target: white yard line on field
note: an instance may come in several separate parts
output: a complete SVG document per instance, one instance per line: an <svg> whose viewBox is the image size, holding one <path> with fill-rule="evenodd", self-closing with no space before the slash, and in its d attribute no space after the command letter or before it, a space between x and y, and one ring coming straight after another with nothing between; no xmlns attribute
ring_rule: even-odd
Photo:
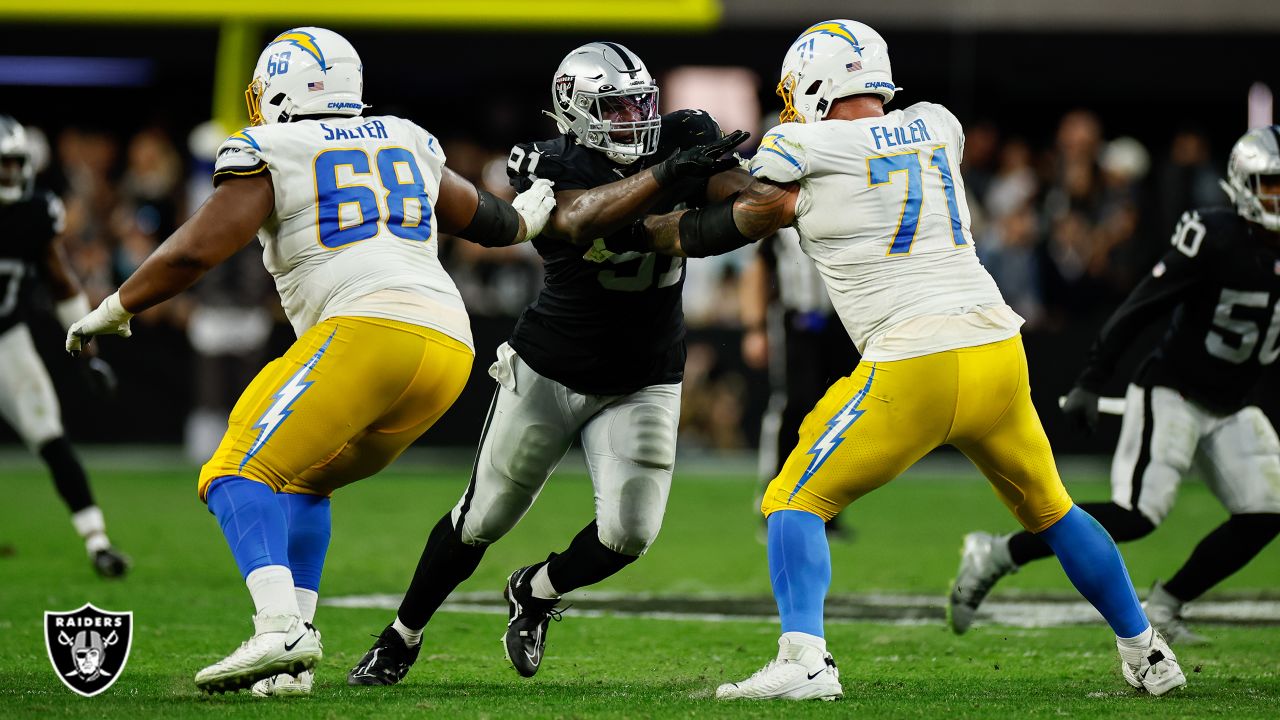
<svg viewBox="0 0 1280 720"><path fill-rule="evenodd" d="M644 595L594 592L574 594L566 598L566 605L572 605L572 615L584 617L607 616L714 622L737 621L772 621L776 618L772 597ZM911 625L944 623L945 598L929 595L866 594L832 596L826 601L827 620L831 622L871 622ZM1084 601L1053 597L993 598L980 609L977 619L992 624L1031 628L1089 624L1102 621L1097 612ZM1201 601L1188 606L1185 615L1189 621L1204 623L1280 625L1280 599L1224 599ZM440 609L445 612L505 614L508 606L498 593L456 593ZM368 594L322 598L321 604L332 607L395 610L399 605L402 596L390 594Z"/></svg>

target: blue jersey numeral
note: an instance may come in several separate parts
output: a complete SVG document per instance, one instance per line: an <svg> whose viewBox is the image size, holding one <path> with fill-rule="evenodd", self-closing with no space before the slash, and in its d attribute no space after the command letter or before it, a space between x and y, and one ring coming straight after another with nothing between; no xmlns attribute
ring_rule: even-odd
<svg viewBox="0 0 1280 720"><path fill-rule="evenodd" d="M918 150L867 158L869 188L892 183L894 173L907 172L907 178L900 218L887 254L892 255L904 255L910 253L918 228L923 197L922 173L924 169ZM937 146L931 151L929 169L937 170L941 178L949 215L953 242L957 246L966 245L953 179L946 154L946 146Z"/></svg>
<svg viewBox="0 0 1280 720"><path fill-rule="evenodd" d="M432 232L431 218L432 210L421 171L412 153L400 146L380 149L375 157L378 179L386 193L380 204L376 191L362 180L373 173L368 153L361 149L333 149L319 153L313 163L316 182L317 228L320 243L327 248L336 248L378 236L380 222L391 234L403 239L424 242L430 239ZM355 182L339 183L339 168L348 167Z"/></svg>

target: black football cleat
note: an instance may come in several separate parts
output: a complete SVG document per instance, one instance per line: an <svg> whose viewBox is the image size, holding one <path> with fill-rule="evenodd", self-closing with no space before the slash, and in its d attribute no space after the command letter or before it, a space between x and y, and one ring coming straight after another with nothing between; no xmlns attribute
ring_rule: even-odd
<svg viewBox="0 0 1280 720"><path fill-rule="evenodd" d="M354 686L393 685L402 681L418 657L421 646L408 647L401 636L392 626L388 625L377 638L372 647L348 673L347 683Z"/></svg>
<svg viewBox="0 0 1280 720"><path fill-rule="evenodd" d="M537 673L544 653L547 630L550 620L560 621L561 613L555 609L559 600L549 600L533 597L530 581L545 562L518 569L510 575L503 595L509 604L509 623L503 639L508 658L519 674L524 677L531 677Z"/></svg>
<svg viewBox="0 0 1280 720"><path fill-rule="evenodd" d="M101 578L121 578L127 573L131 563L129 557L113 547L108 547L97 551L93 554L91 561L94 569Z"/></svg>

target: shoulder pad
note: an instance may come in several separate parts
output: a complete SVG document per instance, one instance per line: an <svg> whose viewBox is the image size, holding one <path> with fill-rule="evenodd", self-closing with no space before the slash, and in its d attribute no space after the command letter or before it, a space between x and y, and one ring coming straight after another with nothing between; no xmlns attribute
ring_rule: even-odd
<svg viewBox="0 0 1280 720"><path fill-rule="evenodd" d="M213 176L215 184L229 177L257 175L267 170L267 162L264 156L260 130L256 128L246 128L233 134L226 139L219 148L216 156Z"/></svg>
<svg viewBox="0 0 1280 720"><path fill-rule="evenodd" d="M663 160L673 152L716 141L721 138L722 132L718 123L710 113L697 109L682 109L664 115L661 120L659 148L656 155Z"/></svg>
<svg viewBox="0 0 1280 720"><path fill-rule="evenodd" d="M1189 258L1201 257L1214 254L1228 247L1239 239L1247 238L1249 231L1247 222L1240 218L1232 208L1220 207L1191 209L1183 213L1173 231L1170 241L1174 248Z"/></svg>
<svg viewBox="0 0 1280 720"><path fill-rule="evenodd" d="M758 149L747 168L752 176L772 180L776 182L795 182L809 173L809 167L805 157L803 144L797 141L796 135L801 134L796 123L785 123L770 130L762 138Z"/></svg>
<svg viewBox="0 0 1280 720"><path fill-rule="evenodd" d="M590 186L575 182L580 173L576 172L566 153L568 138L562 137L553 140L515 144L508 157L507 172L510 183L519 193L529 188L535 179L546 179L556 182L556 189L571 189Z"/></svg>

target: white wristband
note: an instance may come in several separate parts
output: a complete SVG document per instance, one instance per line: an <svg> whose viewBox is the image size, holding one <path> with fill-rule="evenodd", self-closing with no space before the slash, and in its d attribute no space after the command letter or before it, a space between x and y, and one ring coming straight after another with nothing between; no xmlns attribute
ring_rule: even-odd
<svg viewBox="0 0 1280 720"><path fill-rule="evenodd" d="M55 305L55 315L65 331L73 324L88 314L92 309L86 295L82 292L71 297L58 301Z"/></svg>
<svg viewBox="0 0 1280 720"><path fill-rule="evenodd" d="M127 321L134 317L134 313L128 311L123 306L119 296L119 290L111 295L104 299L102 305L107 312L109 318L113 321L122 323Z"/></svg>

